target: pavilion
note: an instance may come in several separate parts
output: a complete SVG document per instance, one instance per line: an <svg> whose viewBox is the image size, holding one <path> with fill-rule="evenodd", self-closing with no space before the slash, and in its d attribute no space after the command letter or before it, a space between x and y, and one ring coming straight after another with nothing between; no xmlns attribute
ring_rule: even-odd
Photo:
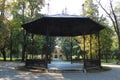
<svg viewBox="0 0 120 80"><path fill-rule="evenodd" d="M104 26L96 22L88 17L84 17L73 15L50 15L52 16L48 15L50 16L43 16L40 18L31 22L26 23L21 26L26 30L26 31L30 33L42 35L46 36L46 40L48 40L48 37L53 36L63 36L61 37L67 36L71 36L69 37L76 36L83 36L84 42L84 50L85 52L85 35L87 35L96 34L98 38L98 48L99 46L98 53L98 59L96 60L87 60L86 58L86 54L84 53L84 60L83 58L84 64L84 68L86 69L88 67L93 67L97 66L101 67L101 63L100 58L101 60L100 54L101 56L100 49L100 41L99 37L100 37L99 35L101 30L105 28ZM46 54L45 64L46 64L45 66L47 69L48 59L49 61L48 57L49 53ZM49 49L48 43L47 45L47 49Z"/></svg>

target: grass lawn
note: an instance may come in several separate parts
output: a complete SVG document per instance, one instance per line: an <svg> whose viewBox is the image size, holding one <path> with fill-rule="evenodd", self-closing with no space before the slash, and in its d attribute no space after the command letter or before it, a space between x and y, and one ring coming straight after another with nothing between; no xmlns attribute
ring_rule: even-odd
<svg viewBox="0 0 120 80"><path fill-rule="evenodd" d="M21 58L12 58L12 61L21 61ZM6 58L6 61L10 61L10 58ZM3 61L3 59L4 58L0 57L0 61Z"/></svg>
<svg viewBox="0 0 120 80"><path fill-rule="evenodd" d="M99 68L87 69L88 74L89 73L95 73L107 71L111 70L111 68L109 67L102 66L102 68Z"/></svg>
<svg viewBox="0 0 120 80"><path fill-rule="evenodd" d="M107 63L115 63L119 61L116 59L107 59ZM106 59L101 59L101 62L106 63Z"/></svg>

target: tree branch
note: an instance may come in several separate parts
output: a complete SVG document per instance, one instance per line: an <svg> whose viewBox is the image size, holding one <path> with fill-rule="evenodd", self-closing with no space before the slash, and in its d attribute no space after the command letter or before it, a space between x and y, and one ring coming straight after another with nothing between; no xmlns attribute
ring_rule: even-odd
<svg viewBox="0 0 120 80"><path fill-rule="evenodd" d="M116 33L118 33L118 27L117 29L118 25L117 27L114 19L115 18L112 18L111 14L102 6L101 1L102 0L97 1L99 0L96 0L96 1L99 5L105 12L109 17L110 18L112 22ZM113 8L113 7L110 8L112 8L111 12L112 10L112 15L114 11ZM112 1L110 1L110 5L112 5ZM114 14L115 16L115 13Z"/></svg>
<svg viewBox="0 0 120 80"><path fill-rule="evenodd" d="M119 33L119 31L117 18L115 13L113 9L112 1L110 1L110 5L112 13L113 16L115 21L114 20L116 28L117 30L118 35Z"/></svg>

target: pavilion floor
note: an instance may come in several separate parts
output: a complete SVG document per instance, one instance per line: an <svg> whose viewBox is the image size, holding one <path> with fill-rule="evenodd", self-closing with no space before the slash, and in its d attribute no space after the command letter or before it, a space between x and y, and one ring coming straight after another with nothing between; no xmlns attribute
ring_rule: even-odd
<svg viewBox="0 0 120 80"><path fill-rule="evenodd" d="M67 62L60 60L54 60L50 63L52 64L48 64L48 71L51 72L76 72L83 71L83 64L81 63L72 63L71 65L71 62Z"/></svg>

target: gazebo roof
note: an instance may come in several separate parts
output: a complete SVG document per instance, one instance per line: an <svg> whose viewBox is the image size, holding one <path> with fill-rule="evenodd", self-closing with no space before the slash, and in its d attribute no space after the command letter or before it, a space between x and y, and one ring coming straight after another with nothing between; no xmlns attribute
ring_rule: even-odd
<svg viewBox="0 0 120 80"><path fill-rule="evenodd" d="M67 15L62 16L60 15L53 15L51 16L44 16L38 19L31 22L26 23L22 25L23 28L27 30L27 31L31 33L43 35L54 36L77 36L82 35L93 34L97 33L105 27L103 26L89 18L90 17L84 17L72 15L73 16Z"/></svg>

